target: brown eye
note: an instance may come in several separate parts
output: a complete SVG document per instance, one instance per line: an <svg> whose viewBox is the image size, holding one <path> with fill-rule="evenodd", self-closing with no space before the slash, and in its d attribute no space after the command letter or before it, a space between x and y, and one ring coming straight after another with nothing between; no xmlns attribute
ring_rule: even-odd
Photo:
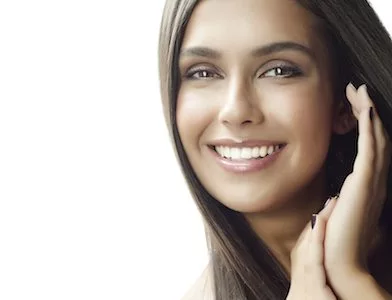
<svg viewBox="0 0 392 300"><path fill-rule="evenodd" d="M213 77L213 74L209 74L211 73L208 71L196 71L198 72L194 73L192 77L197 78L206 78Z"/></svg>
<svg viewBox="0 0 392 300"><path fill-rule="evenodd" d="M188 79L192 79L196 80L203 79L207 79L220 78L220 76L214 71L209 69L203 68L195 68L197 69L192 69L187 73L185 77Z"/></svg>
<svg viewBox="0 0 392 300"><path fill-rule="evenodd" d="M269 77L288 78L293 77L300 76L303 74L301 70L299 68L291 66L279 66L270 69L262 74L260 77Z"/></svg>

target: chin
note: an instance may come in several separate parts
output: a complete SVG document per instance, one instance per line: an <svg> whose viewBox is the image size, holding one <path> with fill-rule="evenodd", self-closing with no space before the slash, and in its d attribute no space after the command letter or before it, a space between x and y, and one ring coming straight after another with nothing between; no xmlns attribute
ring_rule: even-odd
<svg viewBox="0 0 392 300"><path fill-rule="evenodd" d="M220 192L216 193L211 193L214 198L222 204L231 209L238 212L243 213L271 213L276 211L282 209L286 203L288 199L287 195L282 195L276 191L262 191L261 194L259 188L257 192L255 191L247 191L236 189L225 189L225 193Z"/></svg>

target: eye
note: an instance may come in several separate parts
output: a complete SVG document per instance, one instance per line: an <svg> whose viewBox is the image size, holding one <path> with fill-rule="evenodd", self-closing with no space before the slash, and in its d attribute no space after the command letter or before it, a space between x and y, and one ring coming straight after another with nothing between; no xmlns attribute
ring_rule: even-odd
<svg viewBox="0 0 392 300"><path fill-rule="evenodd" d="M200 67L198 68L194 68L190 70L185 74L185 78L195 80L201 80L199 79L207 80L217 78L221 78L221 76L220 75L216 73L216 71L204 67Z"/></svg>
<svg viewBox="0 0 392 300"><path fill-rule="evenodd" d="M271 77L286 78L295 77L303 75L302 71L297 67L291 66L278 66L268 70L259 76L260 77Z"/></svg>

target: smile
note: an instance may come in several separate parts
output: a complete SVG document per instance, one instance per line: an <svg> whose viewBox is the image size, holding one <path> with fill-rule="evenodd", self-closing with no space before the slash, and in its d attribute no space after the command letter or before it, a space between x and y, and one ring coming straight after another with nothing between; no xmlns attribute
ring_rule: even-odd
<svg viewBox="0 0 392 300"><path fill-rule="evenodd" d="M231 173L244 174L249 173L258 172L271 166L278 158L286 147L287 144L274 144L270 145L241 147L232 147L225 145L211 145L208 147L210 152L219 166Z"/></svg>
<svg viewBox="0 0 392 300"><path fill-rule="evenodd" d="M284 144L273 145L256 147L245 147L241 148L237 147L219 146L212 146L213 150L223 158L234 160L247 160L260 159L264 158L269 155L271 155L284 147Z"/></svg>

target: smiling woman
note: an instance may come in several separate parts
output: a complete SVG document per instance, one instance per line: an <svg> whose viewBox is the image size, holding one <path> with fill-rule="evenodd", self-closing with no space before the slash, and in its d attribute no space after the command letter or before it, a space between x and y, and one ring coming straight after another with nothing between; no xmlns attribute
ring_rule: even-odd
<svg viewBox="0 0 392 300"><path fill-rule="evenodd" d="M191 299L202 299L203 295L215 299L362 299L387 299L392 291L391 263L387 255L392 237L390 222L392 196L389 172L392 105L392 68L389 63L392 52L391 40L366 0L338 2L332 1L246 0L212 1L171 0L166 3L160 38L160 65L161 89L166 118L179 160L196 202L205 220L210 252L210 265L187 297Z"/></svg>
<svg viewBox="0 0 392 300"><path fill-rule="evenodd" d="M299 187L307 185L310 180L320 181L315 175L324 176L324 172L319 172L328 150L331 128L333 101L327 52L312 29L314 22L304 9L292 2L288 5L278 1L249 1L242 3L233 0L223 5L220 1L204 1L196 8L187 27L182 45L183 53L189 54L179 56L179 67L182 80L177 103L177 124L182 142L191 164L203 186L218 200L235 211L248 212L273 210L280 206L291 209L285 202ZM259 159L239 159L254 149L257 158L262 155ZM285 13L283 20L300 19L305 23L290 24L279 19ZM220 155L214 150L222 147L227 157ZM199 45L208 46L201 53L194 47ZM286 182L285 189L276 189L282 182ZM305 200L306 189L301 189L301 198ZM327 195L316 195L320 202ZM264 153L267 148L270 152L268 156ZM221 172L222 166L229 172ZM216 16L218 9L223 12Z"/></svg>

